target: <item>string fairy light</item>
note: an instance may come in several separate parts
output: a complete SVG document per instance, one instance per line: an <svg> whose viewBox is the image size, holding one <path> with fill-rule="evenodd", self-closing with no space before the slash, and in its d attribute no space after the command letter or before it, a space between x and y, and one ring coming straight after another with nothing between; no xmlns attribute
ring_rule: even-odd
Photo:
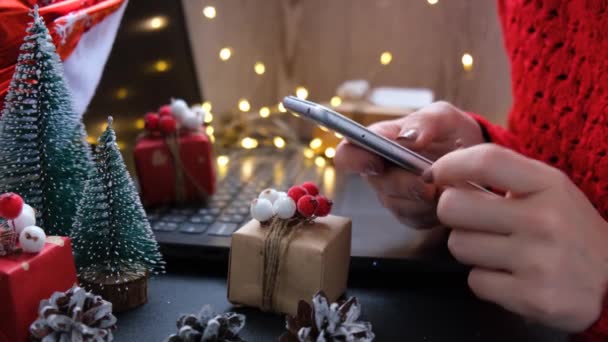
<svg viewBox="0 0 608 342"><path fill-rule="evenodd" d="M242 112L246 112L250 111L251 107L251 106L248 100L243 98L239 100L238 107Z"/></svg>
<svg viewBox="0 0 608 342"><path fill-rule="evenodd" d="M438 2L438 0L427 0L428 4L433 5L437 4Z"/></svg>
<svg viewBox="0 0 608 342"><path fill-rule="evenodd" d="M162 28L165 26L166 26L167 21L165 17L157 16L152 18L151 18L148 25L150 29L157 30Z"/></svg>
<svg viewBox="0 0 608 342"><path fill-rule="evenodd" d="M385 66L391 63L393 57L391 52L386 51L382 53L380 57L380 63Z"/></svg>
<svg viewBox="0 0 608 342"><path fill-rule="evenodd" d="M204 122L207 124L211 123L213 120L213 114L211 112L207 112L205 115Z"/></svg>
<svg viewBox="0 0 608 342"><path fill-rule="evenodd" d="M340 106L342 103L342 99L338 96L333 96L330 101L331 106L336 107Z"/></svg>
<svg viewBox="0 0 608 342"><path fill-rule="evenodd" d="M473 59L472 55L468 53L464 53L461 59L462 64L465 71L471 71L473 67Z"/></svg>
<svg viewBox="0 0 608 342"><path fill-rule="evenodd" d="M263 118L267 118L270 114L270 109L268 107L264 106L265 107L260 108L259 113L259 115Z"/></svg>
<svg viewBox="0 0 608 342"><path fill-rule="evenodd" d="M279 102L278 107L279 112L283 113L287 112L287 111L282 102Z"/></svg>
<svg viewBox="0 0 608 342"><path fill-rule="evenodd" d="M259 75L263 75L265 72L266 68L264 64L265 63L260 62L256 62L254 66L254 72Z"/></svg>
<svg viewBox="0 0 608 342"><path fill-rule="evenodd" d="M232 49L229 47L225 47L221 49L219 53L219 57L222 61L226 61L231 58L232 54Z"/></svg>
<svg viewBox="0 0 608 342"><path fill-rule="evenodd" d="M125 99L128 95L128 89L124 87L120 87L122 88L118 88L115 95L116 99L121 100Z"/></svg>
<svg viewBox="0 0 608 342"><path fill-rule="evenodd" d="M285 147L286 146L286 142L285 141L282 137L278 136L273 139L273 141L274 145L278 148L281 149Z"/></svg>
<svg viewBox="0 0 608 342"><path fill-rule="evenodd" d="M217 162L219 166L224 167L228 165L229 161L230 161L228 156L224 155L221 155L217 157Z"/></svg>
<svg viewBox="0 0 608 342"><path fill-rule="evenodd" d="M214 19L216 17L217 13L216 8L213 6L205 6L203 10L203 14L206 18L210 19Z"/></svg>
<svg viewBox="0 0 608 342"><path fill-rule="evenodd" d="M170 67L170 66L169 62L163 59L159 59L161 60L157 60L154 65L154 69L158 72L163 72L167 71Z"/></svg>
<svg viewBox="0 0 608 342"><path fill-rule="evenodd" d="M145 127L145 120L141 118L135 120L135 128L139 130L144 129Z"/></svg>
<svg viewBox="0 0 608 342"><path fill-rule="evenodd" d="M319 149L322 145L323 143L321 139L319 138L315 138L311 140L309 144L310 148L314 150Z"/></svg>
<svg viewBox="0 0 608 342"><path fill-rule="evenodd" d="M303 152L304 156L309 159L310 159L314 158L315 154L313 150L309 148L305 148Z"/></svg>
<svg viewBox="0 0 608 342"><path fill-rule="evenodd" d="M287 113L288 111L280 101L277 105L269 104L259 107L258 112L252 111L252 103L246 97L241 97L237 103L237 108L230 110L231 114L239 118L222 130L222 135L218 139L228 138L228 145L233 145L229 141L236 141L235 145L248 149L256 149L259 145L272 146L282 149L292 143L300 145L306 158L320 167L325 167L336 155L335 146L325 142L320 137L310 140L308 144L292 132L284 132L286 123L282 121L282 116L278 116L272 120L263 120L264 124L273 124L279 129L283 129L284 137L271 134L272 130L263 130L255 131L255 127L246 123L264 119L279 113ZM205 129L211 141L215 142L214 129L210 124L213 119L211 102L205 101L201 106L205 114L204 121L206 125ZM268 66L261 60L253 60L250 65L257 76L265 75ZM225 62L231 59L234 54L233 47L226 45L218 51L219 60ZM393 54L389 51L383 51L379 57L380 66L375 67L379 70L393 62ZM298 85L295 89L295 95L302 100L310 97L310 91L303 85ZM203 9L203 15L209 19L215 18L217 14L215 7L206 5ZM332 96L329 101L332 107L342 106L343 100L340 96ZM228 163L228 156L220 155L217 159L218 165ZM344 137L338 133L327 133L339 139ZM324 132L330 132L326 127L318 126ZM236 128L244 124L247 129L241 130ZM426 1L437 3L438 0L428 0ZM299 114L291 112L295 117Z"/></svg>
<svg viewBox="0 0 608 342"><path fill-rule="evenodd" d="M321 156L317 156L314 161L317 166L321 168L325 166L326 164L326 159Z"/></svg>
<svg viewBox="0 0 608 342"><path fill-rule="evenodd" d="M296 96L301 99L307 99L307 98L309 94L308 90L304 87L302 86L298 86L296 89Z"/></svg>
<svg viewBox="0 0 608 342"><path fill-rule="evenodd" d="M246 137L241 140L241 146L246 149L253 149L257 147L258 145L258 141L255 139L250 137Z"/></svg>

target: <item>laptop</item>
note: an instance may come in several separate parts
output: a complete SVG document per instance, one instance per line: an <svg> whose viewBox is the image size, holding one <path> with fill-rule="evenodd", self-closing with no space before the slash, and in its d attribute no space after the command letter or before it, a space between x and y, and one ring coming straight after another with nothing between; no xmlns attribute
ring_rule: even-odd
<svg viewBox="0 0 608 342"><path fill-rule="evenodd" d="M319 166L304 156L303 151L296 148L287 148L282 150L261 148L253 150L237 150L230 154L228 166L218 168L217 192L204 203L146 209L155 236L165 257L185 259L192 262L227 261L231 242L231 234L250 220L249 209L250 202L264 189L271 188L286 192L290 186L308 181L316 182L320 191L334 202L331 214L349 217L352 221L351 268L355 270L402 271L406 268L437 272L461 272L464 268L450 256L443 241L442 232L414 230L401 223L386 209L382 207L372 189L359 175L340 174L330 165ZM435 240L441 241L436 244L428 243Z"/></svg>
<svg viewBox="0 0 608 342"><path fill-rule="evenodd" d="M460 265L451 258L445 247L429 248L425 243L433 232L416 231L401 224L380 204L371 188L357 175L338 174L330 164L319 168L312 160L306 158L301 150L288 148L282 150L258 148L253 150L238 149L230 153L228 166L217 170L217 191L207 202L181 206L146 208L153 231L163 254L167 259L178 258L190 263L227 262L232 233L249 220L249 203L264 189L270 187L285 191L291 186L306 181L315 181L323 193L334 201L333 214L352 218L352 268L366 270L387 270L399 272L412 267L430 272L460 269ZM191 50L192 40L188 40L188 34L181 7L169 2L154 0L152 4L139 5L135 3L128 7L124 20L140 20L142 16L163 12L171 22L182 24L170 25L165 29L157 31L144 40L140 33L124 26L119 32L99 90L91 106L91 111L107 112L107 94L118 84L130 84L134 82L124 70L126 61L138 62L148 57L150 51L163 44L169 44L173 47L169 56L173 62L171 68L160 77L153 75L138 78L142 83L133 86L146 96L133 96L128 102L130 108L123 102L110 102L117 105L112 111L137 111L151 106L151 99L178 96L192 103L201 94ZM374 91L372 99L375 104L385 103L387 89ZM145 56L134 55L132 49L127 49L134 40L147 49L140 49ZM395 89L388 89L388 98L398 97L401 101L408 96L402 93L395 95ZM168 89L162 84L174 84Z"/></svg>

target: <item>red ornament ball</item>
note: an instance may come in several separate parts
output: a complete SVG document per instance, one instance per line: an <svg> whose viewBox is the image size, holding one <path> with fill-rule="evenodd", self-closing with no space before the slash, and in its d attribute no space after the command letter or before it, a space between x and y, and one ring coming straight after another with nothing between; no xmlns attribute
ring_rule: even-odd
<svg viewBox="0 0 608 342"><path fill-rule="evenodd" d="M297 209L300 214L305 217L309 217L313 216L316 210L317 206L317 202L316 200L313 196L309 195L303 195L297 202Z"/></svg>
<svg viewBox="0 0 608 342"><path fill-rule="evenodd" d="M293 199L296 204L297 204L299 199L303 196L308 194L307 190L304 188L300 186L293 186L288 190L287 195Z"/></svg>
<svg viewBox="0 0 608 342"><path fill-rule="evenodd" d="M301 183L301 187L305 188L310 195L315 196L319 194L319 190L316 184L313 182L312 182L309 181L302 184Z"/></svg>
<svg viewBox="0 0 608 342"><path fill-rule="evenodd" d="M333 202L322 195L319 195L315 197L315 198L317 202L317 206L314 214L317 216L321 217L326 216L330 213L332 208Z"/></svg>
<svg viewBox="0 0 608 342"><path fill-rule="evenodd" d="M160 118L158 114L153 112L150 112L145 115L144 119L145 125L145 129L149 131L157 131L159 128L159 124Z"/></svg>
<svg viewBox="0 0 608 342"><path fill-rule="evenodd" d="M158 112L161 117L166 116L170 116L172 115L171 106L169 105L164 105L159 108L159 112Z"/></svg>
<svg viewBox="0 0 608 342"><path fill-rule="evenodd" d="M159 122L160 129L163 133L168 134L175 132L177 127L177 123L175 119L171 116L161 116Z"/></svg>
<svg viewBox="0 0 608 342"><path fill-rule="evenodd" d="M23 199L18 195L14 193L5 193L0 196L0 216L6 219L11 220L15 219L20 215L24 205Z"/></svg>

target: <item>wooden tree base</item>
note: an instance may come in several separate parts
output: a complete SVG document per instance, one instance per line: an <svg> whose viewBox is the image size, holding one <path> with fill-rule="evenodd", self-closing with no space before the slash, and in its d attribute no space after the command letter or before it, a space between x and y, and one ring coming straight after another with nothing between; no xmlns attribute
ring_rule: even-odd
<svg viewBox="0 0 608 342"><path fill-rule="evenodd" d="M95 294L112 303L113 312L122 312L130 310L147 303L148 273L141 273L130 276L125 282L122 278L117 282L115 281L119 278L111 277L105 278L101 281L81 278L79 279L82 287Z"/></svg>

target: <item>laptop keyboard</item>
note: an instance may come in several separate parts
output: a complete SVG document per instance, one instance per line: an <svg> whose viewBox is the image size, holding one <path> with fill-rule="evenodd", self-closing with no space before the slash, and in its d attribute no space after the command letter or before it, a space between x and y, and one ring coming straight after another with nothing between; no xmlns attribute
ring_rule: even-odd
<svg viewBox="0 0 608 342"><path fill-rule="evenodd" d="M270 187L281 191L285 191L294 184L305 181L313 181L318 182L320 178L320 168L316 166L309 160L304 159L300 151L281 151L261 149L231 156L224 176L218 179L217 192L204 204L179 207L165 207L148 209L147 213L149 221L158 241L161 245L166 241L177 241L196 237L196 240L189 241L190 245L199 241L203 244L202 236L217 237L228 237L250 219L250 202L263 190Z"/></svg>

